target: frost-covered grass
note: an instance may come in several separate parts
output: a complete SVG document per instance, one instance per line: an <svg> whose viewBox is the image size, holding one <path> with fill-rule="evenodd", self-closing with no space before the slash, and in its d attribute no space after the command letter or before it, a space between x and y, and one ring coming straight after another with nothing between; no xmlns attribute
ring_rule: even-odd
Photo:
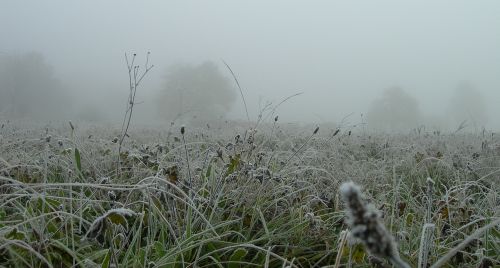
<svg viewBox="0 0 500 268"><path fill-rule="evenodd" d="M324 126L315 134L315 127L293 127L278 123L258 125L257 129L234 123L212 123L199 127L186 127L184 138L176 124L163 129L131 129L118 156L118 137L121 131L116 127L75 124L74 130L66 123L42 125L4 122L0 132L0 266L13 267L199 267L337 267L390 267L389 262L377 253L377 240L364 243L353 238L378 237L366 233L361 221L351 230L345 219L347 212L338 188L344 182L353 181L361 187L370 214L364 215L383 225L381 233L394 236L385 245L395 242L400 260L414 267L431 265L447 254L453 257L441 260L445 267L478 267L499 266L500 244L500 135L488 132L444 134L436 132L385 135L344 129L334 135L337 129Z"/></svg>

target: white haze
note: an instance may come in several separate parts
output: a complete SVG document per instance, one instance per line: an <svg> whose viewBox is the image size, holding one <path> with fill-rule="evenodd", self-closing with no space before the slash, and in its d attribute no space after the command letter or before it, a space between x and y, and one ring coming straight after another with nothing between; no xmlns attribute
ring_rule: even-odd
<svg viewBox="0 0 500 268"><path fill-rule="evenodd" d="M53 67L54 74L72 95L73 110L67 113L74 115L90 110L100 118L116 122L123 112L128 94L128 81L124 52L136 52L140 63L147 52L151 51L151 61L155 65L139 89L135 121L159 121L155 99L163 84L166 72L171 65L180 63L199 64L208 60L217 63L226 76L231 76L220 60L225 60L235 72L243 88L251 118L256 119L259 107L267 101L279 102L286 97L299 92L303 94L288 101L278 109L280 120L318 123L339 121L345 116L351 114L350 121L361 121L361 114L368 112L374 100L379 99L387 88L399 87L415 98L425 122L448 122L456 88L465 82L473 86L482 97L487 117L486 123L489 128L500 128L500 11L500 1L477 1L459 0L437 1L233 1L96 1L2 1L0 9L0 54L21 54L35 51L43 54L45 61ZM238 93L238 99L233 106L229 118L246 118L245 111Z"/></svg>

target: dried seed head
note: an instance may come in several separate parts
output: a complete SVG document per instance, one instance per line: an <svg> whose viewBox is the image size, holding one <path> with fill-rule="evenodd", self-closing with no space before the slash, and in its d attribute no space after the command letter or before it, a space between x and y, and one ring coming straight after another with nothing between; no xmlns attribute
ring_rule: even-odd
<svg viewBox="0 0 500 268"><path fill-rule="evenodd" d="M109 198L111 201L115 201L116 199L116 195L114 191L108 191L107 193Z"/></svg>
<svg viewBox="0 0 500 268"><path fill-rule="evenodd" d="M392 263L399 267L408 267L399 257L396 244L393 237L387 230L381 221L379 212L370 204L364 200L359 187L352 182L348 182L341 185L340 190L341 195L346 205L347 215L348 216L347 223L350 226L353 237L359 239L365 246L370 253L376 256L389 259Z"/></svg>
<svg viewBox="0 0 500 268"><path fill-rule="evenodd" d="M108 184L110 182L110 178L108 177L103 177L99 179L99 184Z"/></svg>
<svg viewBox="0 0 500 268"><path fill-rule="evenodd" d="M313 133L313 134L317 134L319 130L319 126L317 126Z"/></svg>

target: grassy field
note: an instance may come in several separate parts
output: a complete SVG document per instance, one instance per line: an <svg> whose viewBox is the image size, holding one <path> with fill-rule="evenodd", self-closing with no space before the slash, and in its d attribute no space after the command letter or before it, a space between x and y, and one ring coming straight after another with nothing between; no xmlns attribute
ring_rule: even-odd
<svg viewBox="0 0 500 268"><path fill-rule="evenodd" d="M413 267L427 267L434 264L446 267L500 267L500 135L488 132L474 133L442 133L434 131L415 131L405 134L377 134L354 129L320 126L319 132L315 127L290 126L277 122L248 127L230 122L186 128L173 124L164 129L147 128L130 130L120 149L118 128L102 125L55 123L49 125L14 123L3 120L0 132L0 266L11 267L349 267L391 267L390 263L369 246L382 245L384 241L361 241L352 234L361 230L350 228L345 217L354 213L347 210L339 189L342 183L352 181L361 187L368 210L376 210L387 231L394 237L401 260ZM451 257L435 263L447 254Z"/></svg>

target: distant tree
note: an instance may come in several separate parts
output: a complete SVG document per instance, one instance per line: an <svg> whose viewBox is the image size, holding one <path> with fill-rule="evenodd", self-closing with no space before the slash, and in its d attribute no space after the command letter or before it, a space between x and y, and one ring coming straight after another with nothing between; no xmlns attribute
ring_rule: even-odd
<svg viewBox="0 0 500 268"><path fill-rule="evenodd" d="M64 107L66 107L68 99L59 80L54 77L52 67L47 64L41 54L37 53L30 53L19 55L4 55L0 57L0 113L13 118L21 118L26 117L50 119L60 118L60 115L65 113Z"/></svg>
<svg viewBox="0 0 500 268"><path fill-rule="evenodd" d="M175 65L169 68L159 101L159 110L163 118L170 120L182 117L197 120L195 121L209 120L224 117L229 111L236 98L236 93L230 82L226 77L222 75L216 64L212 62L208 61L198 65Z"/></svg>
<svg viewBox="0 0 500 268"><path fill-rule="evenodd" d="M471 83L467 82L461 82L455 89L451 98L449 110L450 116L454 121L455 125L465 121L473 125L477 128L485 125L487 121L487 108L483 97L480 91L475 88Z"/></svg>
<svg viewBox="0 0 500 268"><path fill-rule="evenodd" d="M367 114L367 123L373 128L395 131L406 130L416 127L420 119L420 113L416 99L399 87L393 87L384 91L383 95L378 99L372 102L371 106Z"/></svg>

